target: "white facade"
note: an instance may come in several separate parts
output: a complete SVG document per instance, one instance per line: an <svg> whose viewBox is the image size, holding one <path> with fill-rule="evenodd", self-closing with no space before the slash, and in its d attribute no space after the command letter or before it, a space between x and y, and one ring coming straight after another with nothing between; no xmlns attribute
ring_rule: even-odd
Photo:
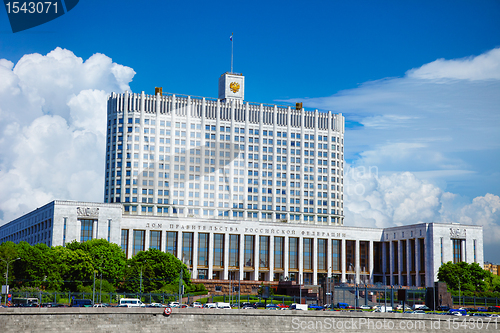
<svg viewBox="0 0 500 333"><path fill-rule="evenodd" d="M123 206L119 204L60 201L54 201L1 227L0 228L0 242L11 241L15 242L26 241L31 244L44 243L50 246L64 245L69 242L101 238L120 245L129 258L138 251L154 248L173 254L188 265L194 278L209 279L234 279L270 281L288 278L308 284L317 284L327 276L335 276L338 282L375 283L379 282L391 285L432 286L437 277L437 272L442 263L452 261L478 262L481 266L484 260L482 227L439 223L425 223L384 229L351 227L336 225L327 226L310 224L279 223L268 221L255 221L236 219L202 219L193 217L181 218L122 214Z"/></svg>
<svg viewBox="0 0 500 333"><path fill-rule="evenodd" d="M125 214L134 215L236 219L258 221L336 225L343 225L344 116L337 114L245 102L227 97L224 89L225 100L173 95L115 94L108 99L108 126L106 160L105 202L123 202ZM243 84L244 77L226 73L221 78L225 86L239 78Z"/></svg>

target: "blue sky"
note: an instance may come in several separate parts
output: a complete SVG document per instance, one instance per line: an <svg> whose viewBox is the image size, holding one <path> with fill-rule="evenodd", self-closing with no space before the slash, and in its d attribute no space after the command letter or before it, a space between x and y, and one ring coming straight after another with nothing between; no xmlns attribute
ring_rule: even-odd
<svg viewBox="0 0 500 333"><path fill-rule="evenodd" d="M154 92L154 86L162 86L165 92L216 97L218 75L230 70L230 34L234 32L234 70L246 76L245 96L248 101L285 104L303 101L305 107L344 113L346 120L346 160L351 168L347 178L352 188L363 188L363 193L349 192L349 183L346 187L346 225L386 226L422 222L457 222L485 225L485 260L500 262L500 174L498 167L500 160L500 2L495 0L473 1L216 1L151 1L147 2L82 0L73 10L55 20L34 28L12 34L5 9L0 11L0 60L0 90L0 190L0 224L53 199L102 200L103 186L103 129L76 123L92 124L106 116L100 103L112 91ZM76 149L87 154L89 162L82 167ZM47 144L43 154L37 153L34 142ZM47 134L54 131L62 135L57 141ZM56 171L52 166L54 159L61 162ZM36 160L38 168L28 167ZM369 167L377 173L364 173Z"/></svg>

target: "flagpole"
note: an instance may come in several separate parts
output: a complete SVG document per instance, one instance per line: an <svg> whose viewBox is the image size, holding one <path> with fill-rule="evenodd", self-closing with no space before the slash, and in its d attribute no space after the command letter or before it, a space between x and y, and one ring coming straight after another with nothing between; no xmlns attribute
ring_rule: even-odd
<svg viewBox="0 0 500 333"><path fill-rule="evenodd" d="M232 32L231 39L231 46L232 44L231 53L231 73L233 73L233 42L234 44L233 39L233 34Z"/></svg>

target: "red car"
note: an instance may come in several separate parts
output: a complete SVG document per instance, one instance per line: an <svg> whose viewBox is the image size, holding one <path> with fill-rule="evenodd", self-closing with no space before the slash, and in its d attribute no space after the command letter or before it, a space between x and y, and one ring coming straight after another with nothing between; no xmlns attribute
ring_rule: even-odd
<svg viewBox="0 0 500 333"><path fill-rule="evenodd" d="M282 304L278 304L276 305L280 308L289 308L289 305Z"/></svg>

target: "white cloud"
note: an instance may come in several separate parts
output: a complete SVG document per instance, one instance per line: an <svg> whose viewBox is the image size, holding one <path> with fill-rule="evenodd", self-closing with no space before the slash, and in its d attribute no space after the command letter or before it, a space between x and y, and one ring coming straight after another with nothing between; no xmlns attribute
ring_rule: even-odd
<svg viewBox="0 0 500 333"><path fill-rule="evenodd" d="M346 201L345 206L346 224L377 226L381 227L419 222L449 221L484 225L485 240L488 246L495 246L496 252L489 254L500 262L500 247L494 243L500 237L500 220L497 205L500 193L500 180L498 169L500 158L500 47L477 56L463 59L439 60L408 71L404 77L383 79L362 84L357 88L340 92L328 97L308 99L299 98L307 108L315 108L343 113L347 120L359 124L352 128L347 127L345 137L345 157L355 170L362 168L376 170L377 177L371 174L346 179ZM356 191L364 188L363 195Z"/></svg>
<svg viewBox="0 0 500 333"><path fill-rule="evenodd" d="M498 247L498 239L500 239L500 196L489 194L474 198L470 204L455 194L447 192L432 184L418 179L414 174L407 172L379 176L375 168L369 170L362 167L347 169L345 180L345 199L344 208L346 225L353 225L363 227L390 227L425 222L457 222L469 225L482 225L485 245ZM498 252L487 254L498 259Z"/></svg>
<svg viewBox="0 0 500 333"><path fill-rule="evenodd" d="M500 79L500 47L475 57L470 57L462 59L451 60L439 59L423 66L417 69L411 70L406 74L410 77L425 79L462 79L475 80Z"/></svg>
<svg viewBox="0 0 500 333"><path fill-rule="evenodd" d="M54 199L64 199L102 201L103 197L105 141L106 135L106 100L111 91L119 92L130 89L128 85L135 73L131 68L114 63L109 57L101 54L95 54L85 61L68 50L57 48L46 55L34 54L25 55L15 64L5 59L0 59L0 143L0 225Z"/></svg>

